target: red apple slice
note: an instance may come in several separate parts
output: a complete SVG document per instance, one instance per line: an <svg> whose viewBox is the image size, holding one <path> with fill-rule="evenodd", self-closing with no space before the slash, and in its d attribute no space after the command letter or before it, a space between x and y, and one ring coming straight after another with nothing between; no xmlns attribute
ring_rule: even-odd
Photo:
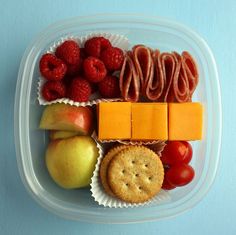
<svg viewBox="0 0 236 235"><path fill-rule="evenodd" d="M94 121L92 109L89 107L78 107L67 104L63 104L58 103L47 106L46 108L45 108L41 118L40 125L39 127L42 129L54 130L67 131L72 131L77 132L81 135L90 135L92 132L94 128Z"/></svg>

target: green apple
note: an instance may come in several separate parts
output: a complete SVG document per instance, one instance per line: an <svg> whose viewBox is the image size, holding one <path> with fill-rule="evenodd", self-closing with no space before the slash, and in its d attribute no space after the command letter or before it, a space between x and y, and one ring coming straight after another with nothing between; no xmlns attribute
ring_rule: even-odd
<svg viewBox="0 0 236 235"><path fill-rule="evenodd" d="M50 130L49 132L49 136L51 140L61 139L65 138L74 137L72 136L80 135L80 132L68 131L64 131Z"/></svg>
<svg viewBox="0 0 236 235"><path fill-rule="evenodd" d="M98 149L95 141L91 137L87 136L74 136L74 137L63 139L54 140L50 142L48 147L46 151L46 165L50 175L57 184L62 187L67 189L71 189L84 187L89 186L92 176L99 154Z"/></svg>
<svg viewBox="0 0 236 235"><path fill-rule="evenodd" d="M42 129L55 130L70 131L74 131L78 132L82 135L90 135L92 132L94 128L94 120L93 113L91 107L78 107L67 104L59 103L55 103L57 104L48 105L44 110L41 118L40 125L39 127Z"/></svg>

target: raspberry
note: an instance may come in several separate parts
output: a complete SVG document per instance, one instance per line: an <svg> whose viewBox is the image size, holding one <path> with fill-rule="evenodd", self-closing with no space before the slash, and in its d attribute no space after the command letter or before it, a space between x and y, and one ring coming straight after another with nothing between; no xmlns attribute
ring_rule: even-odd
<svg viewBox="0 0 236 235"><path fill-rule="evenodd" d="M59 46L58 46L56 50L55 55L62 60L68 65L74 65L79 63L80 57L80 50L79 46L75 41L71 40L68 40L64 42Z"/></svg>
<svg viewBox="0 0 236 235"><path fill-rule="evenodd" d="M60 81L48 81L43 85L42 90L42 95L45 100L50 101L60 98L61 98L65 97L66 91L65 85Z"/></svg>
<svg viewBox="0 0 236 235"><path fill-rule="evenodd" d="M72 76L77 76L79 74L80 68L81 66L79 62L78 64L72 65L67 65L67 75Z"/></svg>
<svg viewBox="0 0 236 235"><path fill-rule="evenodd" d="M103 37L94 37L90 39L88 39L85 43L85 49L86 53L90 56L93 56L99 58L102 51L112 46L109 40Z"/></svg>
<svg viewBox="0 0 236 235"><path fill-rule="evenodd" d="M120 96L119 82L117 77L113 76L106 76L99 84L99 91L102 97L107 98L116 98Z"/></svg>
<svg viewBox="0 0 236 235"><path fill-rule="evenodd" d="M124 56L123 51L119 48L115 47L112 47L108 48L101 53L101 59L104 63L107 69L110 70L119 70L121 67L124 60Z"/></svg>
<svg viewBox="0 0 236 235"><path fill-rule="evenodd" d="M61 80L64 76L67 70L67 66L66 65L63 61L59 59L55 56L53 54L47 53L42 56L39 63L39 68L42 75L42 76L48 80L52 80L56 81L57 80Z"/></svg>
<svg viewBox="0 0 236 235"><path fill-rule="evenodd" d="M94 57L92 57L90 56L84 60L83 65L84 73L88 81L96 83L97 82L99 82L103 80L107 73L106 67L105 67L104 63L100 60Z"/></svg>
<svg viewBox="0 0 236 235"><path fill-rule="evenodd" d="M88 81L81 77L77 77L73 79L69 88L68 94L67 94L70 99L77 102L85 102L89 100L89 96L91 95L91 87Z"/></svg>
<svg viewBox="0 0 236 235"><path fill-rule="evenodd" d="M81 75L83 65L83 61L86 57L85 50L84 48L80 48L80 58L79 63L72 65L68 64L67 67L67 75L71 76L75 76L74 77L79 75L80 73Z"/></svg>

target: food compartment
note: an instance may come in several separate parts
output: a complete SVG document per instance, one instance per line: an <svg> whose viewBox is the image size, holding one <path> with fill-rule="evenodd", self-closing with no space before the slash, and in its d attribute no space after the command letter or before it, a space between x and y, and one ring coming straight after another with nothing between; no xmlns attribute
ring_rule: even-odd
<svg viewBox="0 0 236 235"><path fill-rule="evenodd" d="M117 223L124 222L136 222L163 218L175 215L190 208L202 198L209 188L213 180L217 167L219 150L221 126L221 111L217 72L213 56L205 43L193 32L178 24L162 19L158 20L147 18L140 23L137 17L126 16L106 17L102 17L81 19L77 18L58 25L58 28L53 26L46 31L31 44L23 57L18 79L15 110L15 123L17 158L21 177L26 187L31 194L40 204L56 214L69 218L88 221ZM89 189L65 190L57 186L52 180L46 170L44 156L48 141L48 134L38 129L38 125L40 120L43 108L37 102L37 79L39 75L38 64L40 57L51 44L59 38L70 34L82 36L99 31L120 34L128 38L131 45L142 44L164 51L176 51L180 53L185 50L191 53L198 65L199 73L199 83L193 97L193 101L201 102L204 106L204 131L202 140L191 142L193 149L193 157L191 163L195 171L195 179L188 185L169 192L171 200L162 204L150 204L141 208L119 209L104 208L96 203L91 196ZM213 113L219 111L219 117L214 120ZM219 134L218 138L213 135Z"/></svg>

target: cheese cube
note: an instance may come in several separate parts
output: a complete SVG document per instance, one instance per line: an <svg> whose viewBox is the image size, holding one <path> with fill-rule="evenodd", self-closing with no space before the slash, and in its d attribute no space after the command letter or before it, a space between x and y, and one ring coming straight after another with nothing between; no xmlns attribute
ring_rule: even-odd
<svg viewBox="0 0 236 235"><path fill-rule="evenodd" d="M167 103L133 103L131 107L132 111L132 137L130 137L134 140L167 140L168 138L168 124L167 117L168 119L167 112Z"/></svg>
<svg viewBox="0 0 236 235"><path fill-rule="evenodd" d="M131 103L129 102L101 102L98 106L98 139L103 140L120 139L130 139L131 137Z"/></svg>
<svg viewBox="0 0 236 235"><path fill-rule="evenodd" d="M203 108L201 104L197 103L190 102L188 103L169 103L168 105L169 119L169 140L198 140L202 139L203 117Z"/></svg>

